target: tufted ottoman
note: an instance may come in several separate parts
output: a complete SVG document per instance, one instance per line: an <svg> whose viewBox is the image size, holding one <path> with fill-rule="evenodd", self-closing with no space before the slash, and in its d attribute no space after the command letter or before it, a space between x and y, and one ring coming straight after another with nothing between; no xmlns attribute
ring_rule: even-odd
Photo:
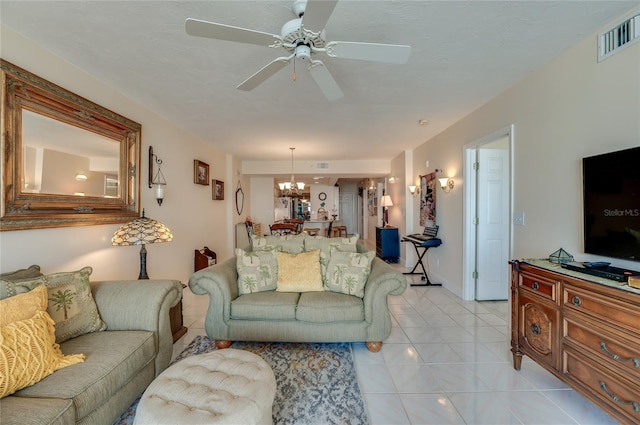
<svg viewBox="0 0 640 425"><path fill-rule="evenodd" d="M134 424L176 424L180 423L199 424L272 424L272 407L275 396L276 384L274 374L270 367L261 357L243 350L225 349L185 358L166 369L151 383L144 393L138 405Z"/></svg>

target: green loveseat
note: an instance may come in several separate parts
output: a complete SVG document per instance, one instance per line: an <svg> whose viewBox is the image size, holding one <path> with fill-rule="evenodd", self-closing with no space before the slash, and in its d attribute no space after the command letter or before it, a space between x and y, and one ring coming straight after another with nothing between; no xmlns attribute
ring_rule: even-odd
<svg viewBox="0 0 640 425"><path fill-rule="evenodd" d="M178 303L182 295L181 283L173 280L91 281L91 291L101 317L107 326L107 330L84 334L60 343L63 354L83 353L86 361L56 371L39 382L0 399L0 423L4 425L15 424L99 424L110 425L139 396L155 377L169 365L172 354L173 344L169 316L169 309Z"/></svg>
<svg viewBox="0 0 640 425"><path fill-rule="evenodd" d="M398 295L403 293L407 285L405 276L380 259L375 257L371 264L371 271L364 287L364 298L330 291L297 293L270 291L239 295L236 261L235 257L197 272L190 278L189 286L195 294L210 296L209 306L205 322L207 336L215 341L219 348L229 347L233 341L322 342L365 342L370 351L378 352L391 331L391 322L387 302L387 295ZM366 252L362 246L358 245L357 252Z"/></svg>

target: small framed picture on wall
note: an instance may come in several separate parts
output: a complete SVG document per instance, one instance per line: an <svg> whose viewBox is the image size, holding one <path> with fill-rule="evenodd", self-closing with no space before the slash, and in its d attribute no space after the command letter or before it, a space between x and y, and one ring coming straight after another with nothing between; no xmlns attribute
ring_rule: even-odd
<svg viewBox="0 0 640 425"><path fill-rule="evenodd" d="M209 166L208 164L198 160L194 160L194 183L202 185L209 185Z"/></svg>
<svg viewBox="0 0 640 425"><path fill-rule="evenodd" d="M212 180L212 191L213 189L212 198L214 200L224 200L224 182L222 181L216 180Z"/></svg>

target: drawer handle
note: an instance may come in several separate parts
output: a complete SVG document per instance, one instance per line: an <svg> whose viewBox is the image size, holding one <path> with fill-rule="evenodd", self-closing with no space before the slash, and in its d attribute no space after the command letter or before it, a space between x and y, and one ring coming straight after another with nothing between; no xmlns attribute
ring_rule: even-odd
<svg viewBox="0 0 640 425"><path fill-rule="evenodd" d="M615 354L608 350L606 346L605 342L600 342L600 346L602 351L603 351L613 359L618 361L625 362L633 362L635 368L639 368L640 367L638 359L634 357L630 358L623 358L616 354Z"/></svg>
<svg viewBox="0 0 640 425"><path fill-rule="evenodd" d="M639 404L636 402L630 401L626 401L622 400L614 394L610 392L607 388L605 383L603 381L599 381L600 386L603 391L613 400L621 404L627 405L631 405L636 413L637 412L639 411Z"/></svg>
<svg viewBox="0 0 640 425"><path fill-rule="evenodd" d="M531 286L533 290L538 291L539 289L539 283L534 281Z"/></svg>
<svg viewBox="0 0 640 425"><path fill-rule="evenodd" d="M534 335L536 336L540 335L541 331L541 329L539 325L535 323L534 322L531 326L531 330Z"/></svg>
<svg viewBox="0 0 640 425"><path fill-rule="evenodd" d="M575 295L574 295L571 300L571 302L574 306L579 307L580 307L582 302L579 296Z"/></svg>

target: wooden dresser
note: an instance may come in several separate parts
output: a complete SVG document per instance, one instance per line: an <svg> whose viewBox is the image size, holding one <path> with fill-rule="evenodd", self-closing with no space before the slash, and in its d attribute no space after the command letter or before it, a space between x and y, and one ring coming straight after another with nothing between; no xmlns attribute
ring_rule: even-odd
<svg viewBox="0 0 640 425"><path fill-rule="evenodd" d="M512 286L511 348L515 369L520 369L523 354L528 356L622 423L640 424L640 290L616 282L567 270L548 262L539 260L512 261Z"/></svg>

